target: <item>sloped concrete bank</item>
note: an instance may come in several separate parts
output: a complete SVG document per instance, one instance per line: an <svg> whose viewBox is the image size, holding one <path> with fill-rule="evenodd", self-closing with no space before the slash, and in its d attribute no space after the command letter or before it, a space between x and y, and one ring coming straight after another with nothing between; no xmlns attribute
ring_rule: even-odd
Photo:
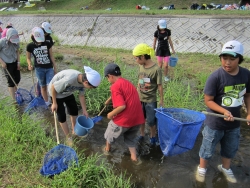
<svg viewBox="0 0 250 188"><path fill-rule="evenodd" d="M40 26L43 21L47 21L51 23L54 34L58 37L62 45L83 45L101 47L132 49L139 43L143 42L152 46L153 40L153 34L156 29L158 20L162 18L166 19L168 24L168 28L171 29L173 42L177 52L197 52L219 54L220 51L223 44L229 40L235 39L243 43L245 50L245 56L250 57L250 41L249 37L250 29L250 18L239 17L235 18L222 17L214 18L216 17L200 16L174 16L169 17L159 16L148 16L102 15L13 15L9 16L1 16L1 20L5 25L9 22L13 23L14 27L20 32L24 31L24 36L21 36L21 41L29 40L32 28L36 26Z"/></svg>

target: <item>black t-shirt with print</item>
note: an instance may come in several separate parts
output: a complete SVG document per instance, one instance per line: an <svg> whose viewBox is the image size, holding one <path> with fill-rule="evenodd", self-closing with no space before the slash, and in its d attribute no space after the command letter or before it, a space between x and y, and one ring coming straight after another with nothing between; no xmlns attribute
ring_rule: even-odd
<svg viewBox="0 0 250 188"><path fill-rule="evenodd" d="M51 44L47 42L43 42L39 45L37 45L33 42L28 44L26 50L32 54L34 58L34 65L35 67L48 68L52 68L53 66L53 64L50 58L49 51L49 50L52 46Z"/></svg>
<svg viewBox="0 0 250 188"><path fill-rule="evenodd" d="M172 55L170 53L168 40L171 35L171 30L167 29L166 28L164 33L162 33L158 30L155 31L154 36L156 39L157 37L157 45L156 52L156 56L160 56L165 57L163 56L168 56Z"/></svg>

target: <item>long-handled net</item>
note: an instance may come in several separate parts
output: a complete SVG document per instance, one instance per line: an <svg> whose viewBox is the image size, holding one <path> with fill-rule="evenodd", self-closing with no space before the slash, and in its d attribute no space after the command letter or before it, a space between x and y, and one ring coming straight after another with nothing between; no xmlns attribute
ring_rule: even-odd
<svg viewBox="0 0 250 188"><path fill-rule="evenodd" d="M33 100L29 103L27 107L25 108L24 113L29 112L27 113L38 112L40 109L45 110L43 109L48 109L48 108L44 100L41 95L39 96L37 96L38 92L37 91L37 84L35 84L33 73L33 71L31 71L33 84L34 86L35 94L35 98L33 98Z"/></svg>
<svg viewBox="0 0 250 188"><path fill-rule="evenodd" d="M32 87L30 91L29 91L25 89L19 88L15 82L13 78L7 69L4 69L7 73L9 77L10 77L12 81L15 85L17 89L17 91L15 93L15 98L16 102L20 105L31 102L34 98L34 94L33 96L31 92L32 89Z"/></svg>
<svg viewBox="0 0 250 188"><path fill-rule="evenodd" d="M78 158L76 153L75 150L70 147L60 144L59 140L57 124L56 116L56 112L54 110L54 117L56 134L57 142L58 145L53 148L45 155L43 165L40 171L40 175L41 174L44 176L52 176L60 173L66 170L71 166L75 164L78 165Z"/></svg>
<svg viewBox="0 0 250 188"><path fill-rule="evenodd" d="M102 120L103 118L104 117L100 116L103 111L105 110L106 106L106 104L103 109L102 109L98 115L92 118L91 118L94 123L96 123Z"/></svg>

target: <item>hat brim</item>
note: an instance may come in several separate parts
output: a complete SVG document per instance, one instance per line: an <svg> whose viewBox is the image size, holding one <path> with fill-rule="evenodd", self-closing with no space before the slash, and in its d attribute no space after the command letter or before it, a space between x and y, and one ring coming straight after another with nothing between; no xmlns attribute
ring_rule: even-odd
<svg viewBox="0 0 250 188"><path fill-rule="evenodd" d="M230 51L223 51L225 52L220 52L222 53L218 56L225 55L230 55L234 57L238 56L237 55L237 53Z"/></svg>
<svg viewBox="0 0 250 188"><path fill-rule="evenodd" d="M38 42L44 42L45 40L45 38L43 37L34 37L37 43Z"/></svg>
<svg viewBox="0 0 250 188"><path fill-rule="evenodd" d="M15 43L16 44L20 42L19 38L15 38L17 39L10 39L11 44L12 43Z"/></svg>
<svg viewBox="0 0 250 188"><path fill-rule="evenodd" d="M159 28L162 29L166 29L166 26L163 26L159 25Z"/></svg>

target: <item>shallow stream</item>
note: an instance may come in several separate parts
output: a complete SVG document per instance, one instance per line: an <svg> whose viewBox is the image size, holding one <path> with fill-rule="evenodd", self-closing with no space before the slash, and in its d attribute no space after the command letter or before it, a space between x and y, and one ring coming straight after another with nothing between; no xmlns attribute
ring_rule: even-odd
<svg viewBox="0 0 250 188"><path fill-rule="evenodd" d="M148 143L149 138L146 134L146 142L138 144L138 152L142 160L142 164L138 166L134 166L131 162L129 152L123 142L123 137L119 138L113 146L112 156L107 156L103 155L102 158L108 161L108 163L112 165L115 172L119 174L121 172L125 172L129 178L131 174L131 179L138 188L237 188L245 188L250 187L250 127L243 123L241 129L240 148L232 162L232 169L239 183L235 184L228 183L222 174L217 169L217 165L221 163L219 153L219 144L214 155L209 164L205 183L196 182L195 177L195 172L200 159L198 153L202 138L201 132L198 136L194 148L190 151L176 156L168 157L164 157L159 146L154 147L150 147ZM97 123L85 139L77 138L75 139L78 152L82 151L88 156L92 154L102 154L101 150L101 146L105 144L104 133L106 129L108 120L104 117L102 121ZM32 83L31 73L27 72L28 73L22 73L22 78L19 87L30 90ZM0 89L1 97L8 96L8 94L5 77L0 76L0 81L1 85ZM53 115L48 111L41 113L41 118L44 118L50 122L52 128L54 128L54 122ZM60 127L60 141L64 143L64 136ZM60 71L67 66L66 64L59 66ZM80 110L78 114L82 114ZM105 113L102 115L105 117Z"/></svg>

